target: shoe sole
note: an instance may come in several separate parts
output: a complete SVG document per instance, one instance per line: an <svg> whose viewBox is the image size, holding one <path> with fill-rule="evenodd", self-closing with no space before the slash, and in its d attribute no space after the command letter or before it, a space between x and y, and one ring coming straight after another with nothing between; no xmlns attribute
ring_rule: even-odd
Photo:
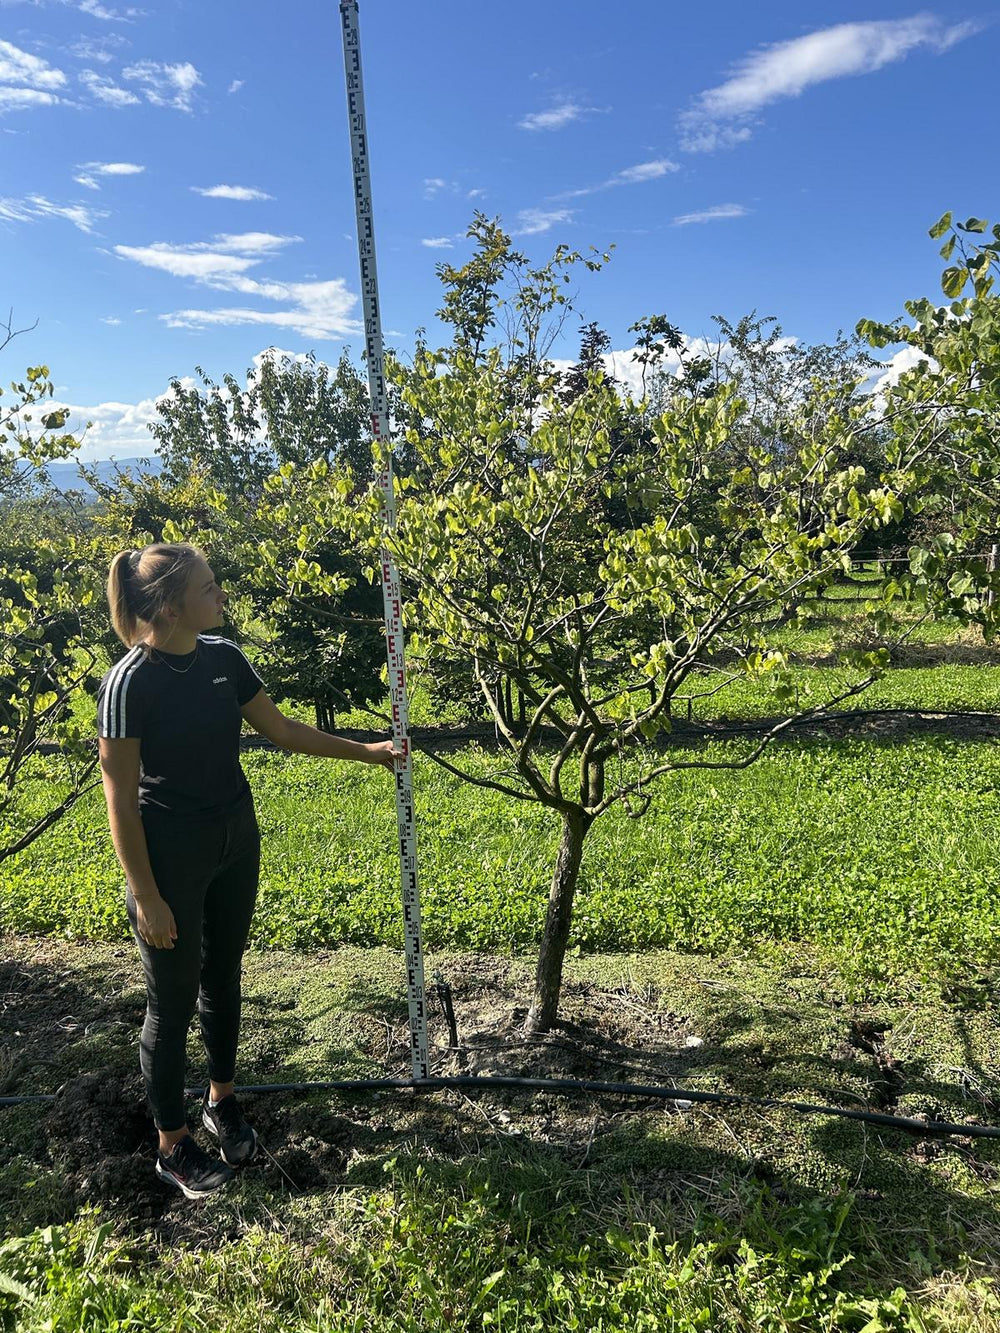
<svg viewBox="0 0 1000 1333"><path fill-rule="evenodd" d="M238 1169L252 1161L256 1156L259 1143L256 1131L250 1128L254 1138L253 1147L250 1153L238 1163L228 1160L220 1142L220 1156L227 1165L234 1169ZM216 1139L220 1138L219 1131L207 1113L207 1109L203 1107L202 1122L205 1127Z"/></svg>
<svg viewBox="0 0 1000 1333"><path fill-rule="evenodd" d="M162 1167L158 1160L155 1166L156 1174L163 1180L181 1190L188 1199L195 1200L201 1200L207 1198L214 1193L223 1188L229 1183L229 1179L225 1180L218 1185L201 1191L193 1190L185 1184L168 1170Z"/></svg>

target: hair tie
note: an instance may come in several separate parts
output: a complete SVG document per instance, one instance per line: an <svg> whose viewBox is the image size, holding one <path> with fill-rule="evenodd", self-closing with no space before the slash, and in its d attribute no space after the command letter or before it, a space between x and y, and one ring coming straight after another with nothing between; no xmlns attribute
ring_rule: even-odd
<svg viewBox="0 0 1000 1333"><path fill-rule="evenodd" d="M128 561L130 570L134 571L137 567L141 559L142 551L134 549L129 552Z"/></svg>

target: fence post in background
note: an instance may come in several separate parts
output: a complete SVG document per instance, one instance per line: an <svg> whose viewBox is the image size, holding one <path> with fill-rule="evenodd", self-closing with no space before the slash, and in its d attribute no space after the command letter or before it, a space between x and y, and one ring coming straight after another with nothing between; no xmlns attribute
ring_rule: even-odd
<svg viewBox="0 0 1000 1333"><path fill-rule="evenodd" d="M988 560L987 567L990 574L995 573L997 569L998 545L995 540L991 545ZM994 590L990 588L987 594L987 606L993 607L994 602Z"/></svg>

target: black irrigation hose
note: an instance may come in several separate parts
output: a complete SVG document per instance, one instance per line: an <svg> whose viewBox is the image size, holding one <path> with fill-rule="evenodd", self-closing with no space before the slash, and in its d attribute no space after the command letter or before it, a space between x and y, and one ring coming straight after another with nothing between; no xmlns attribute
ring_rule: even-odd
<svg viewBox="0 0 1000 1333"><path fill-rule="evenodd" d="M958 1124L939 1121L924 1121L914 1118L740 1094L726 1094L687 1090L675 1087L648 1086L625 1083L562 1079L538 1079L497 1076L451 1076L416 1079L337 1080L302 1083L239 1086L242 1093L267 1093L317 1090L365 1091L390 1089L428 1091L450 1088L502 1088L614 1093L681 1102L698 1102L728 1106L751 1105L763 1108L788 1108L803 1114L831 1115L915 1134L925 1138L955 1135L973 1138L1000 1138L1000 1126ZM0 1097L0 1106L56 1101L57 1094ZM202 1097L204 1088L185 1089L187 1095Z"/></svg>

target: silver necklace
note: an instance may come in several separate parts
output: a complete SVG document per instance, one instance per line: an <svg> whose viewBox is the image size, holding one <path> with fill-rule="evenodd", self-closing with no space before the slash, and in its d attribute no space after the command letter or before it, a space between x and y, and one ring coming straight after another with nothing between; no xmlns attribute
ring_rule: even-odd
<svg viewBox="0 0 1000 1333"><path fill-rule="evenodd" d="M176 674L184 674L194 666L200 646L200 640L196 640L196 647L194 651L194 656L188 666L182 669L174 668L164 659L162 655L158 655L158 660ZM154 653L157 651L152 645L148 645Z"/></svg>

